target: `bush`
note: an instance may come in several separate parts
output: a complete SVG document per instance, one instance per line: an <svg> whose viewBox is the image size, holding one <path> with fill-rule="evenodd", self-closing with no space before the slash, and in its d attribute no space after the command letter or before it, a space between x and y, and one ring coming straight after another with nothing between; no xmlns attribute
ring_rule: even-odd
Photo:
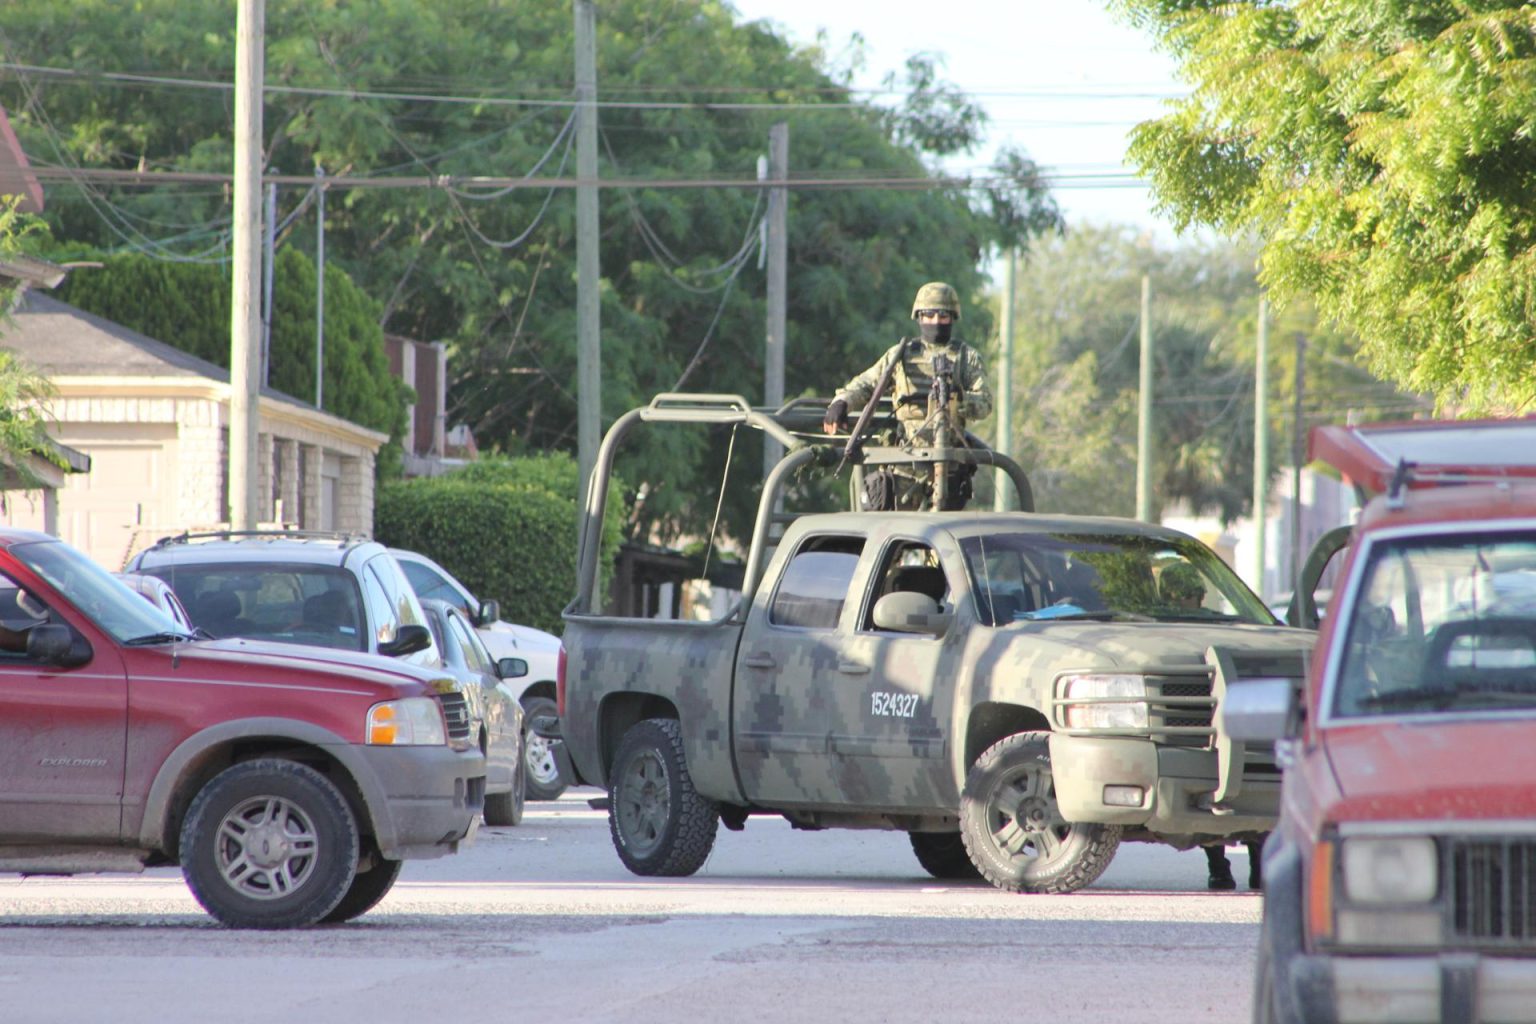
<svg viewBox="0 0 1536 1024"><path fill-rule="evenodd" d="M498 600L503 619L558 633L562 631L561 611L576 594L577 534L576 464L568 454L556 453L511 459L486 459L441 477L390 482L379 489L375 509L375 537L387 545L417 551L437 561L480 598ZM607 587L620 537L621 511L610 501L605 520L600 558L602 587Z"/></svg>

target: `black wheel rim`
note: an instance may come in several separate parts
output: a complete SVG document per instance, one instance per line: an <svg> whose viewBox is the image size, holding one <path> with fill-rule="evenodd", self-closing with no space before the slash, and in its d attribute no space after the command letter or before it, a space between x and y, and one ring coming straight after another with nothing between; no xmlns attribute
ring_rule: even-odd
<svg viewBox="0 0 1536 1024"><path fill-rule="evenodd" d="M1062 818L1055 797L1050 773L1035 767L1021 767L1002 777L987 802L987 825L991 842L1006 860L1027 862L1032 871L1046 868L1068 857L1067 843L1072 834L1072 826Z"/></svg>
<svg viewBox="0 0 1536 1024"><path fill-rule="evenodd" d="M659 846L670 814L670 794L666 767L657 751L647 749L630 760L619 779L614 796L614 808L619 828L627 846L636 856L646 857Z"/></svg>

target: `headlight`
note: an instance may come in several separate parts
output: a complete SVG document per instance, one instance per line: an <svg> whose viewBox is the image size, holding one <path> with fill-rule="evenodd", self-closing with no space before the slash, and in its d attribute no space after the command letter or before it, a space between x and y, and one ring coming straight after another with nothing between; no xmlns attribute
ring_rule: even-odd
<svg viewBox="0 0 1536 1024"><path fill-rule="evenodd" d="M447 740L445 721L438 701L429 697L414 697L379 703L370 708L367 719L366 742L371 745L445 745Z"/></svg>
<svg viewBox="0 0 1536 1024"><path fill-rule="evenodd" d="M1352 837L1343 842L1341 853L1342 874L1349 899L1354 903L1373 904L1425 903L1436 898L1438 878L1438 857L1435 842L1427 837Z"/></svg>
<svg viewBox="0 0 1536 1024"><path fill-rule="evenodd" d="M1069 729L1145 729L1148 724L1148 707L1145 702L1146 688L1144 676L1128 675L1088 675L1068 676L1063 679L1063 696L1066 703L1065 722ZM1069 702L1086 700L1101 701L1105 703L1073 704Z"/></svg>

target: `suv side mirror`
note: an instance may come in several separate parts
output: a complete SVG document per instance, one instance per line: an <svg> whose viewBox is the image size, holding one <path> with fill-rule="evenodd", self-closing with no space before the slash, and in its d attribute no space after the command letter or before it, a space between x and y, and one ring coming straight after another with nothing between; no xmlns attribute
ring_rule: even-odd
<svg viewBox="0 0 1536 1024"><path fill-rule="evenodd" d="M83 637L78 638L68 626L62 624L44 623L33 627L27 631L26 653L29 659L66 668L82 665L90 661L94 653Z"/></svg>
<svg viewBox="0 0 1536 1024"><path fill-rule="evenodd" d="M521 678L529 674L529 668L525 659L514 657L503 657L496 662L497 677L504 680Z"/></svg>
<svg viewBox="0 0 1536 1024"><path fill-rule="evenodd" d="M400 626L394 640L379 644L378 651L382 655L397 657L414 653L428 648L432 643L432 636L427 626L416 624L405 624Z"/></svg>
<svg viewBox="0 0 1536 1024"><path fill-rule="evenodd" d="M906 591L899 591L886 595L878 600L873 610L873 624L879 629L908 633L919 633L937 637L946 632L952 617L951 613L940 609L939 604L926 594Z"/></svg>
<svg viewBox="0 0 1536 1024"><path fill-rule="evenodd" d="M500 619L499 604L496 600L486 600L481 602L478 611L474 617L473 624L477 627L490 625Z"/></svg>
<svg viewBox="0 0 1536 1024"><path fill-rule="evenodd" d="M1244 680L1228 686L1219 711L1221 728L1232 740L1265 742L1282 740L1294 736L1299 730L1298 695L1296 682L1286 678Z"/></svg>

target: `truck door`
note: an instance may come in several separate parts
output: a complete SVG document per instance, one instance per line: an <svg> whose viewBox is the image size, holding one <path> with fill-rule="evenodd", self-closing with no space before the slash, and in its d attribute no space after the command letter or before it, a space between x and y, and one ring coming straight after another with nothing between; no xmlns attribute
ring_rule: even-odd
<svg viewBox="0 0 1536 1024"><path fill-rule="evenodd" d="M954 700L952 682L942 670L943 638L921 633L900 633L878 629L873 622L873 605L886 594L905 590L925 594L947 609L953 609L952 591L934 549L918 541L893 540L887 544L858 612L857 628L842 646L830 744L841 797L846 805L870 808L932 809L950 812L959 804L947 758L946 734Z"/></svg>
<svg viewBox="0 0 1536 1024"><path fill-rule="evenodd" d="M753 602L738 650L735 698L732 711L738 769L747 798L768 806L814 805L834 806L842 803L841 790L834 776L830 738L834 707L847 698L850 686L841 646L856 603L848 600L865 542L863 536L807 535L791 555L769 600Z"/></svg>
<svg viewBox="0 0 1536 1024"><path fill-rule="evenodd" d="M116 842L120 832L126 736L127 686L123 667L115 649L98 642L91 662L67 669L31 660L25 653L25 630L42 621L64 623L64 619L4 574L0 574L0 840L23 844L30 839L89 842Z"/></svg>

